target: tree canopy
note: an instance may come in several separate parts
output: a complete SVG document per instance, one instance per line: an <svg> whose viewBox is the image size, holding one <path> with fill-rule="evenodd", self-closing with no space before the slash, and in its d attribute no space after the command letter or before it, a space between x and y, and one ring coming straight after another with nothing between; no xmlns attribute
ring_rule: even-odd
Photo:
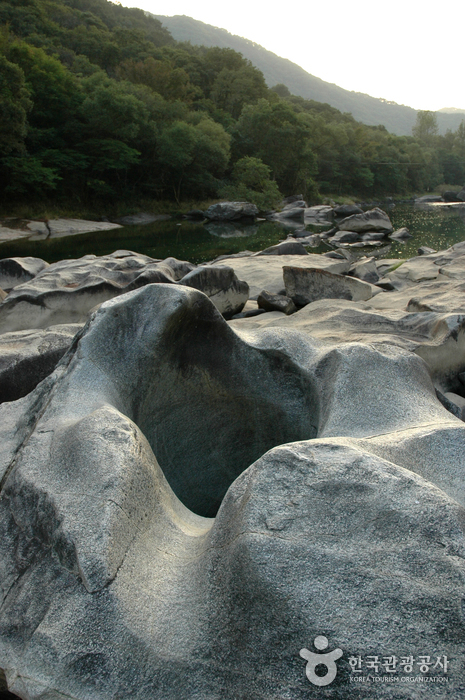
<svg viewBox="0 0 465 700"><path fill-rule="evenodd" d="M158 20L140 10L126 8L106 0L0 0L0 197L5 201L46 197L83 202L129 200L137 194L156 198L191 199L221 196L228 192L253 199L266 209L282 196L299 192L316 201L321 194L350 194L366 197L431 189L443 182L461 187L465 179L465 122L455 131L439 137L432 112L420 112L411 137L398 137L388 133L384 127L367 127L329 105L293 96L284 84L268 90L261 72L233 49L199 47L175 42Z"/></svg>

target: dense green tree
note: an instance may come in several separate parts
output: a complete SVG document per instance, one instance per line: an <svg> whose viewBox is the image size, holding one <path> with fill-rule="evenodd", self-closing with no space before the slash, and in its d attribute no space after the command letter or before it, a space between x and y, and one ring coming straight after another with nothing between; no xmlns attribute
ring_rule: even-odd
<svg viewBox="0 0 465 700"><path fill-rule="evenodd" d="M313 177L317 171L316 159L311 149L309 125L284 101L273 104L262 98L256 105L246 105L233 131L233 152L236 159L247 155L259 158L271 168L272 176L276 181L280 190L287 195L297 191L310 192L314 184Z"/></svg>
<svg viewBox="0 0 465 700"><path fill-rule="evenodd" d="M277 205L282 198L281 194L275 181L270 178L270 168L263 163L260 159L246 156L235 163L232 170L231 183L223 186L220 190L220 196L233 201L248 201L254 203L262 212Z"/></svg>
<svg viewBox="0 0 465 700"><path fill-rule="evenodd" d="M418 111L417 116L416 123L412 130L413 136L423 142L430 144L433 138L437 135L438 127L436 115L431 111L425 110L427 111Z"/></svg>
<svg viewBox="0 0 465 700"><path fill-rule="evenodd" d="M15 151L23 151L27 128L27 113L32 106L28 91L26 87L24 74L19 66L7 60L5 56L0 53L0 155L5 155Z"/></svg>

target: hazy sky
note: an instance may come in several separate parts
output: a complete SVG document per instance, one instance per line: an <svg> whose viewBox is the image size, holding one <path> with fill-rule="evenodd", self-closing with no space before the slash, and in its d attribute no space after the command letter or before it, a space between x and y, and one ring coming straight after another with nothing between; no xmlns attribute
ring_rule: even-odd
<svg viewBox="0 0 465 700"><path fill-rule="evenodd" d="M232 2L200 0L123 0L122 5L141 8L160 15L186 15L254 41L269 50L296 63L312 74L346 89L365 93L419 109L437 110L447 106L465 109L465 85L463 77L465 2L442 5L421 3L417 0L392 0L383 4L370 0L334 0L315 2L298 0L291 3L279 2L276 10L269 4L255 0L236 0Z"/></svg>

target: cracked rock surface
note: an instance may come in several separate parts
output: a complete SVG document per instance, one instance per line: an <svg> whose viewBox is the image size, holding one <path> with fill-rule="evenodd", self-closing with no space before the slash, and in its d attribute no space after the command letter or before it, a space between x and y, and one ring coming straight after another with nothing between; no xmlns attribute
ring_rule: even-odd
<svg viewBox="0 0 465 700"><path fill-rule="evenodd" d="M435 356L441 381L458 381L463 361L446 371L437 353L455 338L447 314L438 325L438 315L375 311L362 302L327 299L313 302L289 317L277 311L227 323L206 295L194 288L161 283L147 285L101 304L75 339L53 373L24 398L0 406L0 531L0 663L12 691L25 700L152 700L321 699L322 691L308 681L300 649L310 649L319 634L342 651L335 680L323 690L326 699L366 698L366 687L352 682L351 658L373 656L448 658L448 673L437 666L423 675L448 677L442 684L372 684L369 698L459 698L464 691L465 510L464 469L465 425L438 402L428 347Z"/></svg>

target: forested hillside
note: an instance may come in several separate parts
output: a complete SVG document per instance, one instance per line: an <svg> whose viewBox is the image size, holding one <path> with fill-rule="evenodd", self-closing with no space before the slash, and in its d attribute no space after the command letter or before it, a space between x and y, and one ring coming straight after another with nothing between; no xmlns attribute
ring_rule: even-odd
<svg viewBox="0 0 465 700"><path fill-rule="evenodd" d="M271 206L278 197L300 191L316 202L320 194L351 194L367 197L429 189L444 181L461 186L465 180L465 125L441 138L424 113L413 136L395 137L381 127L367 127L328 105L292 96L283 84L269 90L261 72L233 49L195 46L176 42L157 19L103 0L16 0L14 4L0 0L0 197L4 203L45 199L67 203L128 202L143 198L183 200L239 196L256 200L263 207Z"/></svg>
<svg viewBox="0 0 465 700"><path fill-rule="evenodd" d="M241 53L263 72L267 85L271 87L279 83L284 83L293 94L309 99L327 103L343 112L349 112L358 120L368 125L384 125L389 132L399 135L410 135L416 122L417 111L409 106L402 105L362 93L347 90L312 75L293 62L277 55L252 41L233 34L223 29L201 22L190 17L177 15L171 17L155 15L163 24L177 41L189 41L193 44L231 48ZM465 115L459 110L451 110L443 109L436 113L439 134L445 134L447 130L456 130Z"/></svg>

